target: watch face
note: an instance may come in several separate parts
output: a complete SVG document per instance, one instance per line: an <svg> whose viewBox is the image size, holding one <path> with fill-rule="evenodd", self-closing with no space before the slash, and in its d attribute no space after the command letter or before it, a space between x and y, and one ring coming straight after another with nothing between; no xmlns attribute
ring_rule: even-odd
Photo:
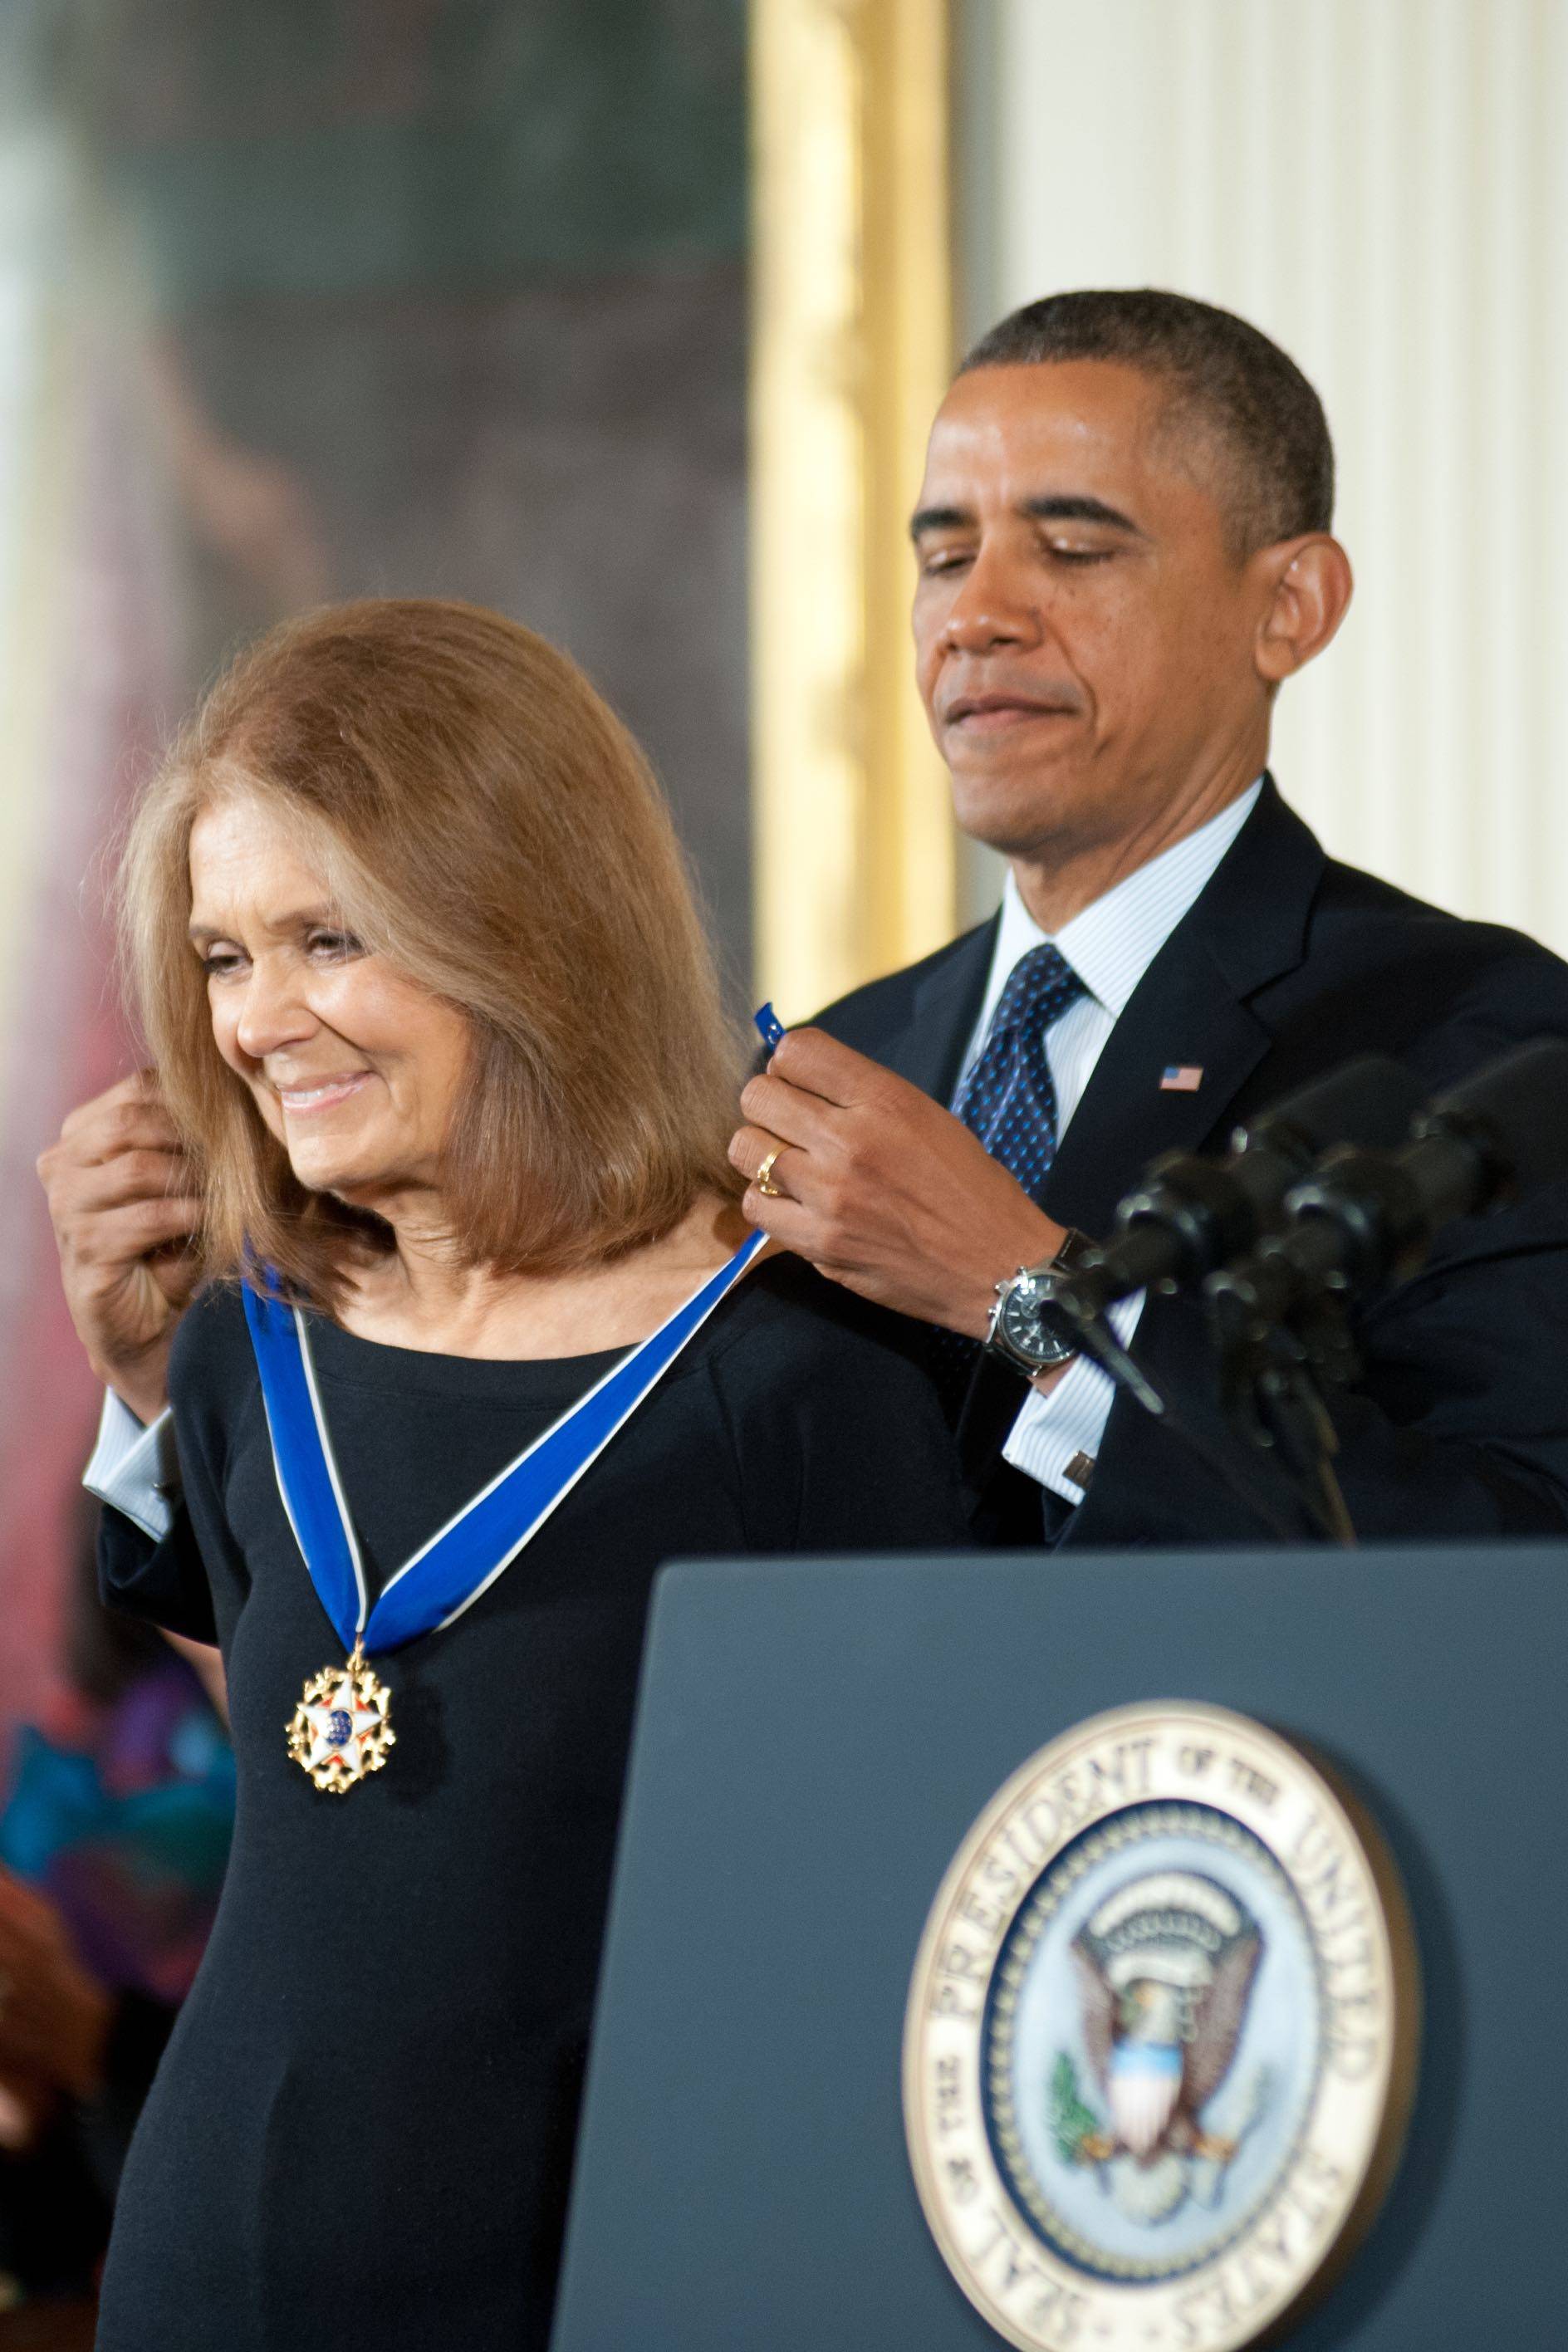
<svg viewBox="0 0 1568 2352"><path fill-rule="evenodd" d="M1058 1336L1047 1312L1053 1293L1048 1280L1030 1272L1020 1276L1003 1298L998 1322L999 1332L1017 1353L1041 1368L1061 1362L1076 1351L1071 1344Z"/></svg>

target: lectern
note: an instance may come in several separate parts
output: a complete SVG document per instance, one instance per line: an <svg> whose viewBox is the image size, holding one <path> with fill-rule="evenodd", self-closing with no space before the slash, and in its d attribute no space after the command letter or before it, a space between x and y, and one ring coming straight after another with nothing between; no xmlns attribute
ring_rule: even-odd
<svg viewBox="0 0 1568 2352"><path fill-rule="evenodd" d="M552 2352L981 2352L1007 2340L957 2281L924 2207L905 2132L906 2009L932 1907L973 1827L1033 1755L1108 1711L1173 1706L1243 1717L1305 1750L1394 1864L1420 1964L1420 2044L1403 2152L1376 2213L1336 2278L1269 2338L1312 2352L1403 2352L1491 2344L1540 2352L1568 2340L1561 2210L1568 2170L1568 1838L1564 1838L1568 1546L710 1562L667 1570L655 1599L603 1974ZM1140 1895L1075 1844L1073 1886L1055 1903L1073 2019L1030 2057L1063 2212L1008 2191L1019 2243L1049 2242L1053 2277L1072 2272L1079 2215L1093 2237L1085 2276L1120 2262L1100 2247L1182 2249L1219 2225L1285 2093L1274 2070L1242 2065L1245 2035L1292 1983L1323 2049L1350 2046L1320 1963L1289 1958L1296 1893L1247 1895L1180 1840L1197 1811L1166 1808ZM1226 1986L1230 2019L1186 2123L1159 2087L1160 2064L1188 2072ZM1179 2320L1168 2297L1145 2333L1168 2352L1214 2340L1196 2305ZM973 2012L995 2034L999 1983L1029 1993L1028 1938ZM1012 2126L987 2116L1003 2178ZM1000 2047L1028 2051L1024 2010Z"/></svg>

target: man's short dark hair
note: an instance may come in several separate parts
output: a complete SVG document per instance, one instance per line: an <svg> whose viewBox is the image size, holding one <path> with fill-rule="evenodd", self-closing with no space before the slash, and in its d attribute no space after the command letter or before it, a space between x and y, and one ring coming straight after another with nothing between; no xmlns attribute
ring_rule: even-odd
<svg viewBox="0 0 1568 2352"><path fill-rule="evenodd" d="M1180 422L1209 434L1226 462L1225 497L1233 544L1241 557L1279 541L1331 528L1335 465L1328 425L1319 395L1289 356L1259 330L1223 309L1168 290L1075 290L1046 297L1014 311L982 337L962 362L960 374L980 368L1092 359L1121 362L1168 383Z"/></svg>

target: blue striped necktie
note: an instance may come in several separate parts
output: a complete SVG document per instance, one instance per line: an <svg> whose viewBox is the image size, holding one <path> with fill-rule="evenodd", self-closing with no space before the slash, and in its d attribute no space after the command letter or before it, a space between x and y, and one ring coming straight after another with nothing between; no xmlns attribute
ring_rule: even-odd
<svg viewBox="0 0 1568 2352"><path fill-rule="evenodd" d="M1086 992L1086 985L1054 944L1047 942L1028 951L1016 965L1002 992L981 1053L963 1078L952 1105L953 1112L1039 1205L1058 1142L1058 1103L1045 1044L1047 1028ZM938 1390L950 1417L957 1420L980 1353L977 1341L946 1329L934 1333L931 1362Z"/></svg>
<svg viewBox="0 0 1568 2352"><path fill-rule="evenodd" d="M1047 942L1028 951L1015 966L999 1000L983 1049L963 1080L952 1106L955 1114L1039 1205L1058 1144L1058 1102L1045 1045L1047 1029L1086 992L1085 984L1054 944Z"/></svg>

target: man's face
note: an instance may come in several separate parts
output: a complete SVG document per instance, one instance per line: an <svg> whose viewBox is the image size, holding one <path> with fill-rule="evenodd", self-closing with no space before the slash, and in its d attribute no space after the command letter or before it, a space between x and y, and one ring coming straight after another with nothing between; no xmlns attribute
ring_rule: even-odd
<svg viewBox="0 0 1568 2352"><path fill-rule="evenodd" d="M1160 383L1124 364L1082 361L978 369L955 383L934 423L913 531L920 568L913 613L919 684L935 740L952 774L957 820L966 832L1013 856L1066 855L1142 835L1230 761L1260 764L1267 741L1268 693L1252 657L1265 604L1259 569L1233 556L1209 460L1182 447L1178 426L1161 431L1167 398Z"/></svg>

